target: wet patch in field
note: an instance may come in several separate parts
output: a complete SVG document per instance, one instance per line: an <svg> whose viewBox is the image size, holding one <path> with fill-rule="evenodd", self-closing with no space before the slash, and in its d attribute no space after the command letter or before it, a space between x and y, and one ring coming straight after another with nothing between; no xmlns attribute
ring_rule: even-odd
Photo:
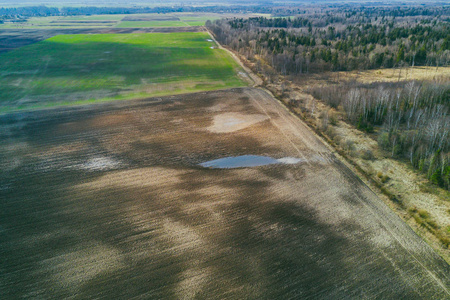
<svg viewBox="0 0 450 300"><path fill-rule="evenodd" d="M215 133L227 133L237 131L266 120L269 118L261 114L247 115L240 113L234 113L228 112L230 113L226 113L220 114L215 116L213 122L214 122L212 126L208 127L208 130Z"/></svg>
<svg viewBox="0 0 450 300"><path fill-rule="evenodd" d="M232 168L253 167L268 165L277 164L295 164L303 162L304 160L297 158L291 157L287 157L276 159L271 157L254 155L241 155L243 156L232 157L228 157L209 161L199 164L203 167L208 168L219 168L228 169Z"/></svg>

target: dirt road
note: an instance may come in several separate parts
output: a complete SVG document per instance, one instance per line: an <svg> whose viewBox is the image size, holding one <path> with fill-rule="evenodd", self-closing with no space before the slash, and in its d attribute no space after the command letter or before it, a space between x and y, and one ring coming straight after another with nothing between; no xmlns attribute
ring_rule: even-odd
<svg viewBox="0 0 450 300"><path fill-rule="evenodd" d="M228 49L224 47L216 40L214 36L206 27L201 27L210 34L212 40L216 43L219 48L224 50L231 55L240 66L244 69L246 73L253 82L253 87L257 87L262 85L263 83L262 79L251 71L233 52Z"/></svg>

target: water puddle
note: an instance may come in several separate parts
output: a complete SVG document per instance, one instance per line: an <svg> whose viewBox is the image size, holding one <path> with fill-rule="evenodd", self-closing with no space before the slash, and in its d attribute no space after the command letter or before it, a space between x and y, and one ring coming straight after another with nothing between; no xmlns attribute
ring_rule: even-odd
<svg viewBox="0 0 450 300"><path fill-rule="evenodd" d="M203 167L208 168L222 168L226 169L230 168L253 167L275 164L295 164L305 161L302 159L291 157L286 157L278 159L266 156L250 155L244 155L242 156L232 157L228 157L209 161L199 164Z"/></svg>

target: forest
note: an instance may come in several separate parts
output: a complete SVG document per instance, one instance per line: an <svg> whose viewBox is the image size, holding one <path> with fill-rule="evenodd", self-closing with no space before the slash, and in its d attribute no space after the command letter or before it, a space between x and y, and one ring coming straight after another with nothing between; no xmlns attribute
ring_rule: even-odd
<svg viewBox="0 0 450 300"><path fill-rule="evenodd" d="M346 120L361 130L370 133L374 133L374 126L379 127L377 139L380 147L389 152L390 156L407 159L412 166L424 173L431 182L446 189L450 189L450 141L449 137L450 125L450 82L442 80L436 80L432 82L409 81L405 82L363 84L354 82L311 89L310 92L314 97L323 101L330 106L334 108L342 107L345 112Z"/></svg>
<svg viewBox="0 0 450 300"><path fill-rule="evenodd" d="M373 7L362 10L354 8L319 11L309 10L297 16L270 18L265 17L224 19L206 23L208 27L220 42L226 45L253 63L255 70L269 82L275 82L280 75L292 79L310 74L321 74L325 72L363 70L386 68L404 68L418 66L432 66L437 68L450 65L450 7L409 7L405 8L391 7ZM432 183L450 190L450 135L450 84L447 76L431 82L419 81L380 82L368 84L347 81L338 85L331 84L309 90L312 95L332 107L343 111L345 120L359 129L376 136L379 146L393 157L406 160L415 168L424 173Z"/></svg>
<svg viewBox="0 0 450 300"><path fill-rule="evenodd" d="M328 71L341 71L375 69L382 67L387 68L407 66L441 66L450 64L450 25L449 21L450 9L445 9L437 16L437 11L423 10L426 15L410 16L404 11L404 17L390 16L385 12L382 17L368 15L354 11L344 12L328 15L314 14L308 17L267 18L261 17L243 19L219 20L207 24L210 29L220 41L249 59L262 60L267 63L282 75L292 75Z"/></svg>

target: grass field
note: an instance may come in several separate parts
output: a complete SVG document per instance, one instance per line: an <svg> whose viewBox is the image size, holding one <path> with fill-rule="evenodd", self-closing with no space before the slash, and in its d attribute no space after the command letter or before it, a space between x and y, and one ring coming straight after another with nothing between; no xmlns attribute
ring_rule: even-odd
<svg viewBox="0 0 450 300"><path fill-rule="evenodd" d="M202 32L194 33L175 33L125 34L59 35L41 42L23 47L4 54L0 55L0 100L2 111L69 104L137 98L152 96L243 86L247 83L237 75L241 70L237 64L225 51L218 49L211 49L213 42L207 41L209 34Z"/></svg>

